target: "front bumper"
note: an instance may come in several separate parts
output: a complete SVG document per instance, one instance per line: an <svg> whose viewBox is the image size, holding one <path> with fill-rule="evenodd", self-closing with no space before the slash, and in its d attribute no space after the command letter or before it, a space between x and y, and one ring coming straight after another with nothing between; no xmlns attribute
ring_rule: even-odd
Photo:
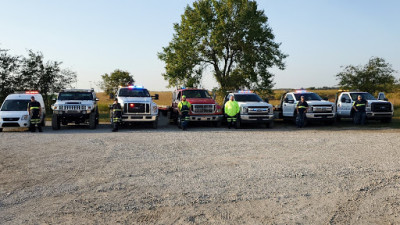
<svg viewBox="0 0 400 225"><path fill-rule="evenodd" d="M269 122L273 120L274 119L274 115L273 114L263 115L242 115L241 113L240 118L241 122L244 123L254 123Z"/></svg>
<svg viewBox="0 0 400 225"><path fill-rule="evenodd" d="M334 119L336 115L334 114L336 113L317 113L307 112L306 114L306 118L310 120L330 120Z"/></svg>
<svg viewBox="0 0 400 225"><path fill-rule="evenodd" d="M5 121L1 120L0 123L0 128L7 128L11 127L12 129L12 127L16 128L21 127L25 128L30 126L30 122L27 120L11 121Z"/></svg>
<svg viewBox="0 0 400 225"><path fill-rule="evenodd" d="M367 110L366 115L368 119L380 119L389 118L393 117L393 112L368 112Z"/></svg>
<svg viewBox="0 0 400 225"><path fill-rule="evenodd" d="M126 115L122 115L122 122L152 122L157 120L158 116L159 115L149 115L151 114L145 115L128 115L124 114Z"/></svg>
<svg viewBox="0 0 400 225"><path fill-rule="evenodd" d="M211 121L215 122L222 121L223 117L223 115L189 115L190 119L190 121Z"/></svg>

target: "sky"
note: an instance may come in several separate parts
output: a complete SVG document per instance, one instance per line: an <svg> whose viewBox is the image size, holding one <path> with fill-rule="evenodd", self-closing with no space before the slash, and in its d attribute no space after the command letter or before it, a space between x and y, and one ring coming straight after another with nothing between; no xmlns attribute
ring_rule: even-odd
<svg viewBox="0 0 400 225"><path fill-rule="evenodd" d="M179 22L186 6L191 5L195 1L181 0L146 0L115 0L111 1L99 0L0 0L0 49L9 49L10 54L27 56L27 50L39 51L43 53L45 60L62 61L62 67L77 72L78 80L75 86L79 88L98 88L95 84L101 80L101 75L119 69L131 72L138 85L143 85L150 90L157 91L173 90L163 78L165 64L156 56L172 39L174 33L173 24ZM337 0L333 1L315 0L296 1L292 0L258 0L258 8L264 11L275 36L275 41L281 43L281 51L289 55L285 60L286 67L284 71L273 68L275 88L299 88L333 86L337 85L336 74L343 70L342 65L365 65L371 57L383 57L395 70L400 71L400 6L400 1L394 0ZM219 86L210 72L203 76L202 86L208 89ZM395 76L400 77L398 71Z"/></svg>

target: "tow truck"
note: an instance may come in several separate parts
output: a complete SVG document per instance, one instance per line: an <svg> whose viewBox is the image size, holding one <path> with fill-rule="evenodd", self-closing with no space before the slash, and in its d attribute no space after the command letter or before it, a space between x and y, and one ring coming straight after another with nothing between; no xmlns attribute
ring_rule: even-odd
<svg viewBox="0 0 400 225"><path fill-rule="evenodd" d="M339 121L342 118L352 118L354 121L354 115L355 115L353 107L353 103L358 97L358 95L361 95L363 99L367 100L368 103L366 107L366 113L367 119L372 120L379 120L382 122L391 122L392 118L394 114L394 108L392 103L385 97L383 93L378 94L380 100L377 100L374 96L367 92L360 92L352 91L341 90L336 94L337 116Z"/></svg>
<svg viewBox="0 0 400 225"><path fill-rule="evenodd" d="M275 107L274 112L275 118L295 121L297 114L296 108L297 104L300 100L301 96L305 96L305 101L308 103L309 107L306 114L306 121L324 121L329 124L334 124L336 117L336 109L334 103L330 102L326 99L322 99L318 94L301 89L293 92L287 92L281 96L280 104Z"/></svg>
<svg viewBox="0 0 400 225"><path fill-rule="evenodd" d="M122 116L121 123L125 124L141 122L152 123L152 128L156 129L158 125L158 109L157 104L152 100L158 100L159 96L158 94L151 96L148 90L142 86L138 85L131 85L129 86L120 86L115 96L118 100L118 102L121 106L122 110Z"/></svg>
<svg viewBox="0 0 400 225"><path fill-rule="evenodd" d="M250 90L238 90L240 91L230 93L225 96L224 101L224 105L230 98L232 95L234 98L234 100L238 102L240 108L239 117L236 123L236 127L240 128L241 124L248 123L252 123L265 124L267 128L272 128L274 123L273 118L274 120L273 106L266 101L263 101L257 94Z"/></svg>
<svg viewBox="0 0 400 225"><path fill-rule="evenodd" d="M180 119L178 111L178 104L181 100L181 98L184 94L186 96L186 100L192 105L189 112L190 122L212 122L217 127L221 126L222 120L223 119L222 108L209 93L206 89L192 88L182 88L174 91L172 98L172 103L171 107L168 107L168 117L170 121L179 125L180 123Z"/></svg>

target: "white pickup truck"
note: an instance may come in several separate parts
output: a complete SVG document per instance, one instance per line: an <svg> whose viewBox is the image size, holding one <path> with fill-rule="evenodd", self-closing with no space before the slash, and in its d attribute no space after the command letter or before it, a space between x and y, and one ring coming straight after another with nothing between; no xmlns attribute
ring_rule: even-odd
<svg viewBox="0 0 400 225"><path fill-rule="evenodd" d="M306 101L309 106L306 115L306 121L324 121L329 124L334 123L336 118L336 113L335 104L326 100L322 99L318 94L312 92L308 92L304 90L298 90L294 92L288 92L282 95L281 100L279 105L275 106L274 113L276 118L287 120L292 120L294 121L297 115L296 107L298 102L300 101L301 96L304 96Z"/></svg>
<svg viewBox="0 0 400 225"><path fill-rule="evenodd" d="M394 111L393 104L388 101L384 96L379 98L384 100L378 100L368 92L351 92L345 91L347 92L342 92L338 93L336 99L337 111L337 115L338 119L345 118L354 118L353 102L357 99L358 95L361 95L363 99L367 100L368 103L366 107L366 113L367 119L371 119L380 120L383 122L391 122L393 115Z"/></svg>

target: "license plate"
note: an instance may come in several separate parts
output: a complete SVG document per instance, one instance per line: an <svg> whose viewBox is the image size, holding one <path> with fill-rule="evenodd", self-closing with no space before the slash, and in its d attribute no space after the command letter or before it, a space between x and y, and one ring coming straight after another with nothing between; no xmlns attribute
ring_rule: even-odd
<svg viewBox="0 0 400 225"><path fill-rule="evenodd" d="M66 111L66 113L72 114L76 114L81 112L79 111L73 110L70 110Z"/></svg>

